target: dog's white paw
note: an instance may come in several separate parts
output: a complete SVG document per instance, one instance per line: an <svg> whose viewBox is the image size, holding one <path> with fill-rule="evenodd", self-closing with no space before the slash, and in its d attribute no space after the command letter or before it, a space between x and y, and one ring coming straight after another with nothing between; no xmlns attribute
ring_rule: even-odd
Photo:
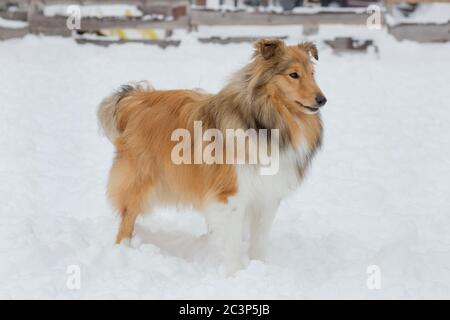
<svg viewBox="0 0 450 320"><path fill-rule="evenodd" d="M125 238L121 240L119 244L121 246L130 247L131 243L131 239L129 238Z"/></svg>
<svg viewBox="0 0 450 320"><path fill-rule="evenodd" d="M235 275L238 271L242 270L244 266L242 262L239 260L235 261L227 261L225 264L225 272L227 276L231 276Z"/></svg>
<svg viewBox="0 0 450 320"><path fill-rule="evenodd" d="M266 250L262 249L264 248L259 248L251 247L249 250L249 256L250 260L256 260L264 262L266 261Z"/></svg>
<svg viewBox="0 0 450 320"><path fill-rule="evenodd" d="M143 241L142 241L141 237L137 236L139 235L134 235L131 240L130 242L130 246L133 248L137 248L140 247Z"/></svg>

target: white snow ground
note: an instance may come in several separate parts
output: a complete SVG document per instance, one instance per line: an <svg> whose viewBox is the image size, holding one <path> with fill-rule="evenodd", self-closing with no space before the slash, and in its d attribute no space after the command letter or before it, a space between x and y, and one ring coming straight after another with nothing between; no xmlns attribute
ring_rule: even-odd
<svg viewBox="0 0 450 320"><path fill-rule="evenodd" d="M15 29L23 28L28 26L28 23L23 21L13 20L5 19L1 17L0 18L0 28L4 28Z"/></svg>
<svg viewBox="0 0 450 320"><path fill-rule="evenodd" d="M71 39L32 36L0 43L0 144L2 152L0 161L0 298L375 298L450 298L450 65L448 44L399 43L381 31L333 26L320 29L320 34L309 39L317 41L337 35L354 35L376 39L380 54L335 56L325 45L320 45L320 60L317 66L318 81L329 101L323 111L325 130L324 146L317 156L304 186L282 204L274 224L267 263L253 261L233 277L226 278L215 254L203 243L204 221L195 213L162 209L138 222L137 235L132 247L113 245L118 220L105 200L105 185L114 150L108 140L98 134L95 114L98 102L119 85L132 80L149 79L160 89L201 87L216 93L231 72L247 62L251 52L251 44L207 45L198 43L195 37L215 34L290 35L290 44L303 40L300 27L242 28L202 28L198 34L175 33L184 40L180 47L165 49L135 44L105 48L92 45L77 46ZM368 290L366 269L375 264L381 269L381 289ZM75 264L81 269L81 289L69 291L67 267Z"/></svg>
<svg viewBox="0 0 450 320"><path fill-rule="evenodd" d="M96 17L100 18L105 17L122 17L126 16L131 17L139 17L143 15L141 10L135 5L111 4L106 4L102 5L86 5L80 6L80 12L82 17ZM74 13L72 8L70 8L74 5L54 4L44 6L43 12L45 16L53 17L54 16L69 16Z"/></svg>
<svg viewBox="0 0 450 320"><path fill-rule="evenodd" d="M413 24L446 24L450 22L450 3L420 3L417 7L413 12L406 17L399 9L394 7L393 10L386 15L386 20L389 25L406 24L410 23Z"/></svg>

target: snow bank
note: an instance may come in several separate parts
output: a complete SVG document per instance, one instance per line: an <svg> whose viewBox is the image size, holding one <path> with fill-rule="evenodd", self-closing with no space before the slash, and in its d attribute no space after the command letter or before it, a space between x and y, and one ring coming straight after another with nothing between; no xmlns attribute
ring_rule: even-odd
<svg viewBox="0 0 450 320"><path fill-rule="evenodd" d="M386 14L386 20L389 25L394 25L404 23L408 23L425 24L429 23L434 24L445 24L450 22L450 3L430 3L428 4L419 4L415 11L410 14L409 16L405 17L398 9L394 9L391 13Z"/></svg>
<svg viewBox="0 0 450 320"><path fill-rule="evenodd" d="M241 1L236 8L234 5L234 1L225 1L225 3L221 5L219 0L207 0L206 8L215 10L234 11L239 11L256 12L254 11L263 12L269 12L284 13L282 6L278 5L272 5L255 7L244 5ZM290 12L300 14L315 14L323 12L330 13L365 13L367 8L353 7L335 7L331 6L327 7L323 7L319 5L315 5L313 6L304 6L296 7ZM193 7L196 8L195 4Z"/></svg>
<svg viewBox="0 0 450 320"><path fill-rule="evenodd" d="M29 36L0 43L0 92L1 144L0 172L0 298L399 298L450 298L450 150L449 108L450 48L445 44L418 44L405 41L398 43L381 31L335 26L323 27L318 35L309 39L319 42L318 82L329 100L323 111L325 129L324 143L303 186L281 205L272 233L267 264L253 261L233 278L225 278L216 251L203 238L207 227L196 212L159 209L139 222L131 248L113 245L118 220L106 201L105 186L114 151L108 140L97 133L96 108L101 99L120 85L132 80L148 79L159 89L200 87L216 93L231 73L247 62L252 52L251 44L209 45L199 44L195 37L213 35L227 36L238 32L259 35L269 32L288 36L290 44L305 40L299 27L200 28L198 35L175 31L175 36L184 38L181 47L164 49L135 44L104 48L92 45L76 45L72 39ZM319 40L343 35L374 39L380 47L380 55L335 55ZM381 288L373 291L367 287L367 267L377 265L381 272ZM67 285L72 264L81 269L81 289L72 291Z"/></svg>
<svg viewBox="0 0 450 320"><path fill-rule="evenodd" d="M135 5L110 4L108 5L86 5L80 6L81 14L82 17L96 17L100 18L105 17L123 17L127 16L132 17L141 17L143 14L141 10ZM68 16L72 14L69 9L72 5L46 5L43 10L45 16L51 17L56 16Z"/></svg>
<svg viewBox="0 0 450 320"><path fill-rule="evenodd" d="M13 20L5 19L1 17L0 18L0 28L4 28L17 29L24 28L28 26L28 23L23 21Z"/></svg>

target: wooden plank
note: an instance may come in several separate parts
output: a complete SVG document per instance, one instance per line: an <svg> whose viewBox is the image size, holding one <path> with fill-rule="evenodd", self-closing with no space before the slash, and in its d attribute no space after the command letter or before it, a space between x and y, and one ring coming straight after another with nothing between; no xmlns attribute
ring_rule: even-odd
<svg viewBox="0 0 450 320"><path fill-rule="evenodd" d="M445 24L401 24L389 27L388 29L389 33L393 35L397 40L410 40L419 42L423 43L430 42L450 42L450 23Z"/></svg>
<svg viewBox="0 0 450 320"><path fill-rule="evenodd" d="M178 47L182 41L178 40L114 40L88 39L78 38L76 39L75 39L77 43L82 44L94 44L102 46L108 46L114 44L118 44L139 43L151 45L156 45L164 49L170 46L173 46Z"/></svg>
<svg viewBox="0 0 450 320"><path fill-rule="evenodd" d="M178 19L170 21L160 21L156 20L152 21L144 21L139 18L127 18L123 19L105 18L100 19L92 17L81 19L81 30L89 32L94 32L103 29L138 28L148 28L165 29L188 28L189 22L188 17L182 17ZM70 36L72 32L67 28L66 24L67 18L59 16L53 17L46 17L39 13L32 16L29 22L31 32L38 34Z"/></svg>
<svg viewBox="0 0 450 320"><path fill-rule="evenodd" d="M101 5L118 4L136 5L151 4L171 4L183 2L187 2L188 1L176 0L40 0L45 4L51 4L49 5L58 4L75 4L77 3L81 5L96 5L103 4ZM9 0L14 2L18 0ZM21 0L26 2L30 0Z"/></svg>
<svg viewBox="0 0 450 320"><path fill-rule="evenodd" d="M450 3L450 0L406 0L408 1L402 0L385 0L383 1L387 4L400 3L408 2L409 3Z"/></svg>
<svg viewBox="0 0 450 320"><path fill-rule="evenodd" d="M81 5L102 4L123 4L136 5L143 4L141 3L145 0L125 0L127 1L121 0L41 0L43 4L50 5L67 5L76 4Z"/></svg>
<svg viewBox="0 0 450 320"><path fill-rule="evenodd" d="M26 5L31 1L29 0L8 0L10 1L6 1L6 2L11 4Z"/></svg>
<svg viewBox="0 0 450 320"><path fill-rule="evenodd" d="M357 40L351 37L337 37L332 40L325 40L324 42L332 48L334 53L338 54L345 53L366 53L371 46L377 53L379 48L374 44L373 40L365 40L361 41L360 39Z"/></svg>
<svg viewBox="0 0 450 320"><path fill-rule="evenodd" d="M27 21L27 12L21 11L0 11L0 17L11 20Z"/></svg>
<svg viewBox="0 0 450 320"><path fill-rule="evenodd" d="M256 41L262 37L209 37L207 38L198 38L199 43L207 43L220 44L241 43L252 43ZM289 38L286 36L280 36L282 37L275 37L282 40Z"/></svg>
<svg viewBox="0 0 450 320"><path fill-rule="evenodd" d="M0 27L0 40L3 40L15 38L19 38L23 37L29 33L29 27L19 28L10 29L12 28L6 28Z"/></svg>
<svg viewBox="0 0 450 320"><path fill-rule="evenodd" d="M194 25L257 25L283 25L338 24L356 25L366 24L368 14L364 13L332 12L334 13L322 12L315 14L291 14L287 13L283 14L266 13L232 12L222 12L207 10L190 10L191 22Z"/></svg>

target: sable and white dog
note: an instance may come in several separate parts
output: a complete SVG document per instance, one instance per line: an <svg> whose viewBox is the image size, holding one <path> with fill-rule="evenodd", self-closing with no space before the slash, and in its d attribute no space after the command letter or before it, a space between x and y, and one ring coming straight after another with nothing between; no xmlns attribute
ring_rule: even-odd
<svg viewBox="0 0 450 320"><path fill-rule="evenodd" d="M98 111L98 119L106 135L118 150L110 174L108 189L109 198L122 217L116 243L132 236L136 217L162 204L171 204L192 206L205 214L210 235L223 240L226 272L232 273L242 267L241 259L244 228L244 220L250 221L250 241L248 254L250 259L264 259L270 228L281 199L298 187L315 152L321 143L322 127L319 110L327 101L315 81L313 64L311 56L318 60L317 47L310 42L288 47L281 39L262 39L255 43L252 61L234 75L230 82L217 94L207 94L199 91L187 90L158 91L138 84L125 86L102 101ZM259 130L269 130L278 134L268 134L263 141L252 138L245 145L247 155L250 145L271 145L270 155L279 154L279 169L275 174L261 175L259 169L261 164L219 162L211 163L173 163L173 151L177 144L172 137L175 131L181 129L193 133L195 123L201 123L203 129L216 129L225 134L226 129ZM193 141L188 153L196 153L199 146L195 146ZM201 143L199 148L204 148L205 144ZM276 139L277 144L270 144Z"/></svg>

